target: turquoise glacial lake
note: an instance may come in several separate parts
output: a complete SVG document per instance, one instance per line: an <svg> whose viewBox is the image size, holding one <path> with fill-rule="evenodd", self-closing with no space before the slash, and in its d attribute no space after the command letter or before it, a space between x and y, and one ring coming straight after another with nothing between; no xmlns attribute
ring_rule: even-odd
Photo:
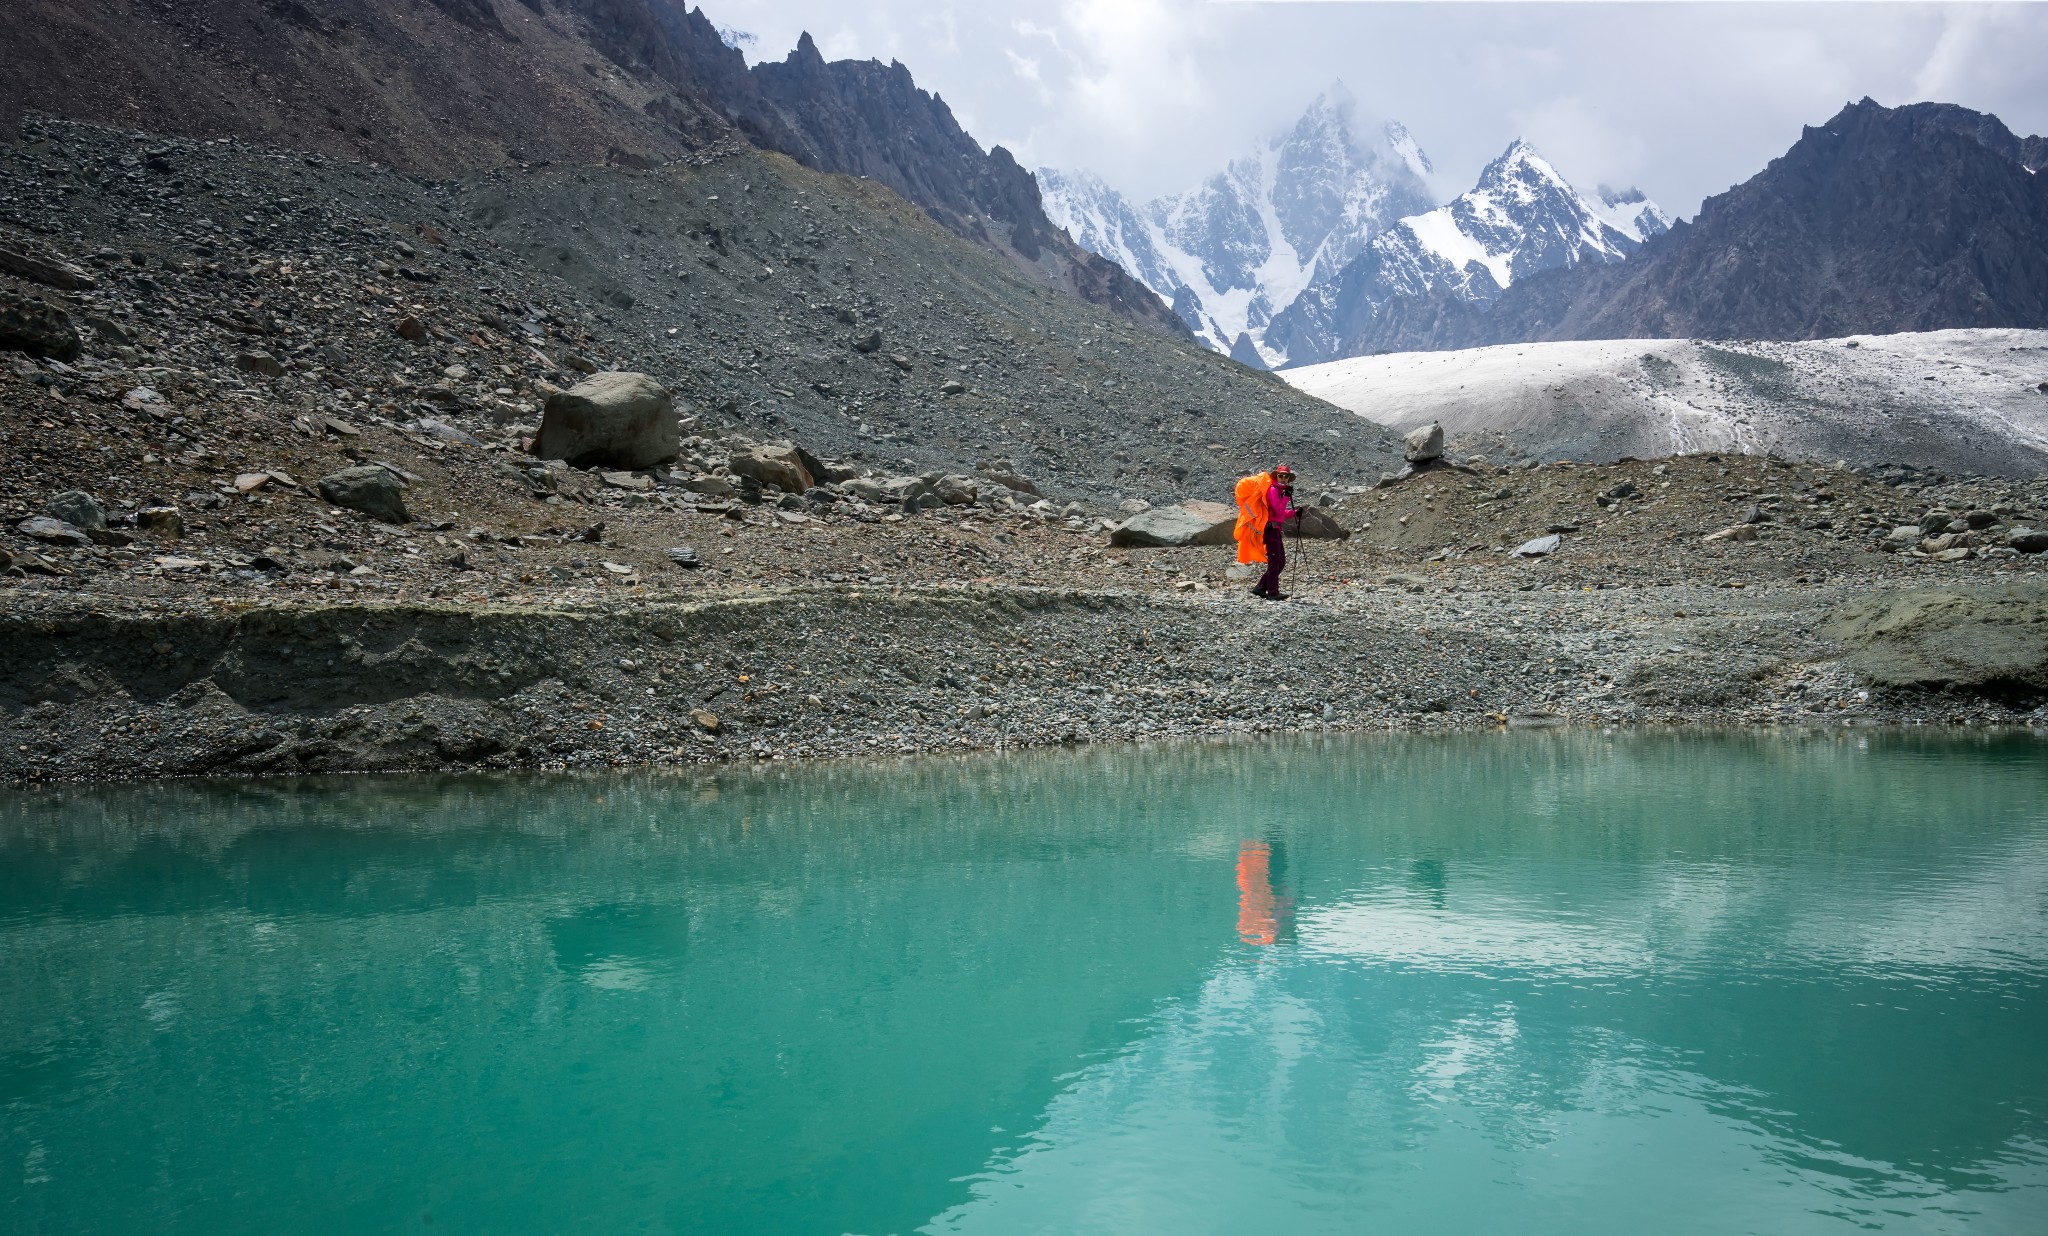
<svg viewBox="0 0 2048 1236"><path fill-rule="evenodd" d="M332 779L53 789L0 796L0 1230L9 1233L1057 1233L1720 1234L2048 1232L2048 742L1839 732L1801 736L1503 735L1284 741L616 778Z"/></svg>

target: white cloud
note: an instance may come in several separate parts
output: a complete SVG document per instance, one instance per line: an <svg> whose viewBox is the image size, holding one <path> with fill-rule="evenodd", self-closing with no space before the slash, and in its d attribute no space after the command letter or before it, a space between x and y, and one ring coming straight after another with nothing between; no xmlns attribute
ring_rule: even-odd
<svg viewBox="0 0 2048 1236"><path fill-rule="evenodd" d="M1140 198L1189 186L1267 133L1286 125L1329 80L1343 78L1368 111L1405 122L1441 168L1446 185L1464 185L1516 135L1535 141L1575 182L1632 181L1671 210L1691 214L1701 198L1751 176L1813 125L1865 94L1891 105L1932 97L1996 112L2020 134L2048 130L2048 77L2036 64L2048 42L2048 5L1774 4L1514 4L1208 3L1203 0L881 0L709 0L713 21L757 32L759 57L779 59L805 28L818 32L829 55L903 60L923 87L941 94L984 145L1004 143L1030 164L1091 168Z"/></svg>
<svg viewBox="0 0 2048 1236"><path fill-rule="evenodd" d="M1914 79L1914 92L1918 99L1950 101L1993 111L2026 106L2029 96L2038 101L2044 79L2043 56L2048 50L2048 4L1973 4L1948 6L1942 11L1942 32Z"/></svg>

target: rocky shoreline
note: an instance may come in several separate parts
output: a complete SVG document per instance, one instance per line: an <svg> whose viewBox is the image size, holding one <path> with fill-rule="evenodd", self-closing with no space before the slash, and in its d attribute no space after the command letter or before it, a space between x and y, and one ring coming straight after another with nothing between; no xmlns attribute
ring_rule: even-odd
<svg viewBox="0 0 2048 1236"><path fill-rule="evenodd" d="M0 775L12 784L219 775L630 767L895 754L1313 730L1666 725L2048 725L2028 675L2039 648L1971 648L1956 632L1996 630L2038 644L2048 587L2024 581L1913 594L1855 586L1728 588L1689 586L1574 592L1411 591L1406 587L1328 587L1275 607L1230 592L1170 593L1000 586L802 587L679 601L542 606L125 601L17 593L0 598Z"/></svg>

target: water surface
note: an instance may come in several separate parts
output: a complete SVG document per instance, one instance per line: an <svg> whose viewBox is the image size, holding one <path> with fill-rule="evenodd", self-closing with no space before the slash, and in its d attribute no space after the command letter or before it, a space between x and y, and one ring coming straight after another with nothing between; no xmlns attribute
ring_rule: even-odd
<svg viewBox="0 0 2048 1236"><path fill-rule="evenodd" d="M0 797L0 1229L8 1232L975 1233L2040 1233L2048 1230L2048 747L2026 738L1957 740L1842 734L1803 737L1487 736L1282 742L748 771L706 778L323 780L55 790Z"/></svg>

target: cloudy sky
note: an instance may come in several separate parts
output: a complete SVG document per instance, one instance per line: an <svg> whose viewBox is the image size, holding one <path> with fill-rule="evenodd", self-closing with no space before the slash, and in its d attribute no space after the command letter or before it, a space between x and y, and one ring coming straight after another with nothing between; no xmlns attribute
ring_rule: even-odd
<svg viewBox="0 0 2048 1236"><path fill-rule="evenodd" d="M1437 164L1445 197L1468 187L1481 167L1517 136L1526 137L1581 186L1637 184L1674 213L1694 214L1701 199L1746 179L1813 125L1866 94L1888 105L1934 98L1996 113L2022 135L2048 129L2048 4L1370 3L1333 0L703 0L714 23L754 34L750 59L780 59L808 29L829 58L901 59L924 87L940 93L982 145L1008 145L1026 166L1087 167L1140 199L1189 186L1294 118L1328 82L1341 79L1369 112L1405 122Z"/></svg>

